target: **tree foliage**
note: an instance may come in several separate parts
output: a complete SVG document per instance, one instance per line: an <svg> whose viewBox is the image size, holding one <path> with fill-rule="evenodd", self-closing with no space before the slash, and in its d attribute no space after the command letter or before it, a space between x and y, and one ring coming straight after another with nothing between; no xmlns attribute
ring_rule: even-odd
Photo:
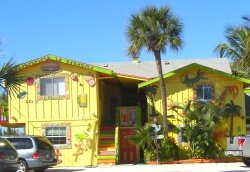
<svg viewBox="0 0 250 172"><path fill-rule="evenodd" d="M162 7L158 8L154 6L149 6L144 9L139 13L133 14L130 19L127 30L127 35L129 42L128 50L128 54L135 57L139 55L143 48L146 48L148 52L152 52L154 55L158 73L160 81L161 95L162 95L163 127L166 134L168 132L167 119L166 86L163 77L161 61L161 54L166 53L167 46L168 47L173 50L178 50L182 44L182 40L180 36L182 31L182 25L180 21L171 11L169 7Z"/></svg>
<svg viewBox="0 0 250 172"><path fill-rule="evenodd" d="M241 76L248 77L249 73L250 62L250 18L248 17L242 17L245 22L245 23L239 26L231 26L227 28L226 27L225 36L227 43L220 43L215 49L215 51L219 53L221 57L225 57L230 58L233 62L233 73L239 76Z"/></svg>
<svg viewBox="0 0 250 172"><path fill-rule="evenodd" d="M214 131L215 131L222 126L222 121L223 117L222 114L222 110L220 106L214 103L202 104L204 103L194 103L192 104L190 100L186 106L173 106L171 109L178 113L178 109L182 109L184 112L184 116L182 116L182 122L184 125L184 137L189 146L188 153L189 158L213 158L217 157L220 153L220 148L217 144L214 138Z"/></svg>
<svg viewBox="0 0 250 172"><path fill-rule="evenodd" d="M17 69L18 65L17 65L11 60L7 61L9 62L3 64L0 69L0 88L1 88L8 92L9 96L13 95L18 93L20 87L23 80L23 76L21 74Z"/></svg>

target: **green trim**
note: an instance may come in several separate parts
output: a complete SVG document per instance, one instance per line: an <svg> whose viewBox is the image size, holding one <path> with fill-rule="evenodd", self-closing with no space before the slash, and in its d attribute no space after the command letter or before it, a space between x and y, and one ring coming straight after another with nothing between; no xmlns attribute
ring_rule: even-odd
<svg viewBox="0 0 250 172"><path fill-rule="evenodd" d="M233 79L234 79L241 82L248 84L250 84L250 80L248 79L238 77L231 74L230 74L220 71L219 70L210 68L196 63L192 63L192 64L185 66L176 70L163 75L164 80L165 79L182 72L187 70L188 69L195 67L197 68L195 69L201 69L217 74ZM159 76L148 81L138 84L138 88L142 88L146 86L154 83L159 81Z"/></svg>
<svg viewBox="0 0 250 172"><path fill-rule="evenodd" d="M248 89L250 88L246 89L245 88L244 93L250 93L250 89Z"/></svg>
<svg viewBox="0 0 250 172"><path fill-rule="evenodd" d="M119 127L116 127L115 130L115 161L117 165L119 162Z"/></svg>
<svg viewBox="0 0 250 172"><path fill-rule="evenodd" d="M98 72L111 75L114 75L114 72L111 70L106 69L92 65L76 61L65 58L64 58L57 56L49 54L49 55L44 56L40 58L23 63L19 65L18 66L18 70L24 69L33 65L38 64L45 61L49 60L56 61L61 63L68 64L74 66L83 68L92 70Z"/></svg>

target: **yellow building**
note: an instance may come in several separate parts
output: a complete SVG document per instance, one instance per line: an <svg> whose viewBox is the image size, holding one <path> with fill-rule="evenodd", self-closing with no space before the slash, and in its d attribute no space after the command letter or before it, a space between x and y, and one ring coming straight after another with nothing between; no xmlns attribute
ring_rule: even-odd
<svg viewBox="0 0 250 172"><path fill-rule="evenodd" d="M138 149L128 141L127 136L132 134L134 129L151 120L152 106L161 116L161 100L160 91L158 91L153 100L147 99L146 94L147 88L155 85L159 85L158 75L154 61L148 62L141 62L136 58L131 62L119 62L109 63L87 64L52 55L48 55L19 65L19 71L26 77L16 96L11 96L9 103L9 113L8 120L0 123L3 126L10 127L15 134L45 135L53 144L61 161L60 166L74 166L95 165L103 163L136 163L139 159ZM211 100L216 99L227 102L232 99L242 107L241 115L245 116L245 102L243 89L249 85L250 81L245 79L234 77L231 73L230 67L226 59L218 59L188 60L162 62L165 81L166 85L168 102L173 102L184 103L188 100L207 99ZM245 134L246 130L245 119L239 118L235 118L235 134ZM209 97L202 95L205 91L209 92ZM169 110L168 114L173 113Z"/></svg>
<svg viewBox="0 0 250 172"><path fill-rule="evenodd" d="M44 135L52 142L61 161L60 166L72 166L95 165L103 163L113 163L118 162L117 147L123 145L119 145L119 139L122 143L129 142L124 138L130 131L129 129L140 125L140 108L137 107L137 84L141 81L127 76L118 76L111 70L51 55L45 56L19 65L19 70L25 79L19 90L18 94L10 97L9 106L9 121L1 124L5 126L12 127L14 134ZM133 144L133 151L129 150L126 145L131 143L126 143L125 148L120 151L121 157L119 161L125 163L136 162L138 158L136 148ZM115 127L119 126L120 124L121 128L117 128L115 133ZM119 134L122 136L118 138L114 136ZM128 102L126 97L132 98ZM126 118L118 117L122 115ZM23 132L17 133L23 130Z"/></svg>
<svg viewBox="0 0 250 172"><path fill-rule="evenodd" d="M166 85L167 103L167 114L170 116L174 116L174 118L169 119L169 121L180 128L183 128L183 118L185 118L184 111L179 110L178 114L171 108L175 105L179 106L183 106L187 105L189 101L194 102L198 102L206 104L210 101L220 103L222 106L232 101L237 105L241 107L241 113L238 117L234 117L233 136L242 135L246 135L246 117L245 98L244 89L249 86L250 80L234 76L232 74L215 69L200 64L194 63L190 64L165 74L164 75L164 80ZM159 88L158 90L155 94L153 101L148 98L148 110L149 114L148 119L149 121L153 121L154 115L152 115L155 110L158 114L162 114L162 100L160 90ZM139 88L143 88L145 87L149 88L153 87L160 88L159 83L159 78L155 78L148 81L139 84ZM224 123L225 135L229 136L230 121L229 119ZM177 138L179 133L173 133L173 131L170 135L175 138L178 143L182 142L181 138ZM225 146L225 140L220 144Z"/></svg>

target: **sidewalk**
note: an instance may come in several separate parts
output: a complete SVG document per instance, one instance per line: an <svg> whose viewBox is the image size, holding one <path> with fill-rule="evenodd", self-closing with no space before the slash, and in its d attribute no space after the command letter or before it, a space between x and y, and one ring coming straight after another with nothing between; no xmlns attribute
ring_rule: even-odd
<svg viewBox="0 0 250 172"><path fill-rule="evenodd" d="M67 168L67 170L62 170L67 172L72 170L72 172L250 172L250 168L245 166L243 163L239 162L234 162L236 163L204 163L184 164L172 164L156 165L135 164L137 165L130 164L126 165L104 166L87 168ZM56 168L51 170L51 172L56 171ZM59 168L58 172L60 171L61 172ZM50 170L47 171L50 172Z"/></svg>

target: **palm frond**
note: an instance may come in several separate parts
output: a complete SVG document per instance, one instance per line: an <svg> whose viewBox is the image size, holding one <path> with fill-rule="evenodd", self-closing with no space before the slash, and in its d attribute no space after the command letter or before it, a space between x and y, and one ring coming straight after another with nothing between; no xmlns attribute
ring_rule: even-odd
<svg viewBox="0 0 250 172"><path fill-rule="evenodd" d="M10 96L14 94L18 94L16 93L18 92L20 87L23 80L23 76L22 75L17 69L18 65L17 65L11 60L10 59L7 63L3 64L3 65L0 70L0 87L1 87L9 93L9 97Z"/></svg>
<svg viewBox="0 0 250 172"><path fill-rule="evenodd" d="M166 53L166 47L168 44L171 49L176 50L181 46L182 42L180 36L182 29L182 25L179 19L173 15L168 7L162 7L158 8L154 6L148 6L140 12L132 15L127 28L127 35L130 45L128 50L128 54L132 55L136 53L137 54L140 52L142 47L145 47L149 51L159 51L162 53Z"/></svg>

